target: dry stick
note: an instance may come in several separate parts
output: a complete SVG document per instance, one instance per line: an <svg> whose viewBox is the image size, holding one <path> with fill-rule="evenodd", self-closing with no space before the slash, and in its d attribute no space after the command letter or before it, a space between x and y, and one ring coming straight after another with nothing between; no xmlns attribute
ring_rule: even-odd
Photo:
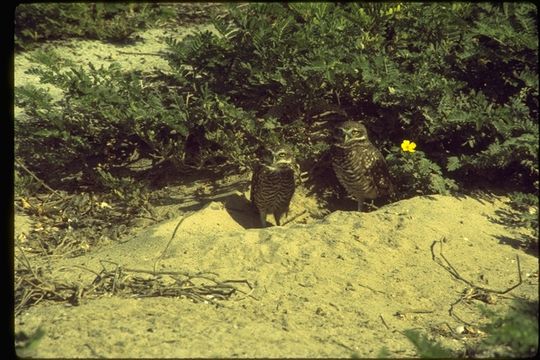
<svg viewBox="0 0 540 360"><path fill-rule="evenodd" d="M213 281L217 283L215 280L208 277L202 276L205 274L210 274L216 276L219 274L212 272L202 272L194 274L191 274L187 272L175 271L155 271L142 269L128 268L123 268L124 271L129 272L144 273L152 275L182 275L188 278L202 278L207 279ZM106 269L103 263L109 263L119 267L119 264L109 260L105 260L103 259L99 261L106 272Z"/></svg>
<svg viewBox="0 0 540 360"><path fill-rule="evenodd" d="M383 324L386 328L386 329L390 330L389 326L388 325L384 319L381 313L379 316Z"/></svg>
<svg viewBox="0 0 540 360"><path fill-rule="evenodd" d="M36 292L32 288L31 290L25 291L22 299L18 305L16 307L15 312L15 316L16 316L21 313L25 306L33 297ZM39 298L33 302L36 304L40 302L45 296L45 294L41 293Z"/></svg>
<svg viewBox="0 0 540 360"><path fill-rule="evenodd" d="M116 285L118 281L119 283L119 279L121 275L122 270L121 266L118 266L115 270L113 280L111 293L114 295L117 287Z"/></svg>
<svg viewBox="0 0 540 360"><path fill-rule="evenodd" d="M331 339L331 341L337 345L338 345L348 350L349 351L354 353L355 351L354 349L347 345L334 339Z"/></svg>
<svg viewBox="0 0 540 360"><path fill-rule="evenodd" d="M62 195L55 190L50 187L40 179L22 163L19 160L15 159L15 162L24 170L30 175L44 187L53 193L59 196L60 197L62 197Z"/></svg>
<svg viewBox="0 0 540 360"><path fill-rule="evenodd" d="M211 295L221 299L227 298L237 291L247 295L242 298L249 297L259 300L251 295L254 289L252 285L246 280L228 279L230 280L221 281L205 276L201 273L194 275L183 272L171 272L173 271L160 272L136 269L123 268L116 263L108 260L100 260L101 264L103 268L102 272L110 274L107 270L104 263L114 264L116 266L113 279L113 293L116 286L116 282L120 278L122 271L127 272L138 272L150 274L155 276L160 274L175 275L181 275L187 277L187 279L180 279L173 277L181 287L186 283L191 284L191 280L197 278L204 279L213 282L214 285L206 286L193 286L178 288L170 288L174 296L184 296L193 300L200 301L206 301L218 306L223 306L209 298L205 298L206 295ZM250 290L248 293L238 289L229 283L242 283L248 286ZM150 294L135 294L139 297L147 297L154 296L157 294L154 293ZM159 291L160 296L164 295L163 291ZM217 274L208 272L210 274L217 276ZM95 289L99 284L97 284L91 291ZM97 275L101 277L101 273Z"/></svg>
<svg viewBox="0 0 540 360"><path fill-rule="evenodd" d="M97 358L102 358L105 357L101 355L96 352L91 345L90 345L86 343L84 344L87 348L88 347L94 357L95 356Z"/></svg>
<svg viewBox="0 0 540 360"><path fill-rule="evenodd" d="M23 308L29 300L33 294L33 290L32 289L28 290L29 289L24 289L22 294L21 299L17 305L15 307L15 316L16 316L21 312ZM16 289L19 287L18 286L14 288Z"/></svg>
<svg viewBox="0 0 540 360"><path fill-rule="evenodd" d="M188 279L186 280L175 279L179 282L184 282L188 280L195 279L203 279L208 280L219 286L220 285L225 284L229 282L233 282L246 283L250 289L252 288L247 280L228 280L220 282L213 278L204 275L207 274L213 275L217 277L219 274L212 272L204 272L193 274L187 272L173 271L154 271L141 269L127 268L122 268L123 271L128 272L143 273L153 275L164 275L177 276L179 275L184 276ZM116 263L108 260L100 260L105 271L107 271L103 263L110 263L118 266L120 265Z"/></svg>
<svg viewBox="0 0 540 360"><path fill-rule="evenodd" d="M178 222L178 223L175 228L172 235L165 248L156 260L153 267L154 273L156 270L157 264L161 259L164 255L171 243L175 236L178 229L182 222L190 216L192 215L188 215L184 217Z"/></svg>
<svg viewBox="0 0 540 360"><path fill-rule="evenodd" d="M251 288L249 292L247 292L247 293L241 290L237 290L245 294L246 295L240 298L236 299L232 300L236 302L246 299L248 297L250 297L256 300L256 301L260 301L261 300L251 294L254 292L255 288Z"/></svg>
<svg viewBox="0 0 540 360"><path fill-rule="evenodd" d="M38 280L38 278L36 274L31 266L30 262L26 256L24 250L17 244L16 243L17 248L21 251L21 255L23 256L25 262L28 269L29 270L30 270L35 279ZM17 257L16 254L15 257Z"/></svg>
<svg viewBox="0 0 540 360"><path fill-rule="evenodd" d="M465 299L462 297L460 297L457 301L450 305L450 307L448 311L450 316L454 317L454 318L468 326L473 326L472 324L461 319L454 311L454 307L463 301Z"/></svg>
<svg viewBox="0 0 540 360"><path fill-rule="evenodd" d="M90 294L103 284L105 277L101 275L103 274L82 266L76 265L72 266L75 267L80 268L82 269L90 272L96 275L96 277L93 281L89 288L83 290L85 295Z"/></svg>
<svg viewBox="0 0 540 360"><path fill-rule="evenodd" d="M372 288L366 285L365 285L358 283L358 286L366 288L374 292L376 292L381 294L388 295L385 292L378 290Z"/></svg>
<svg viewBox="0 0 540 360"><path fill-rule="evenodd" d="M249 282L250 281L241 279L243 280L229 279L231 280L225 280L220 282L219 284L234 283L239 283L246 284L250 289L254 289L253 288Z"/></svg>
<svg viewBox="0 0 540 360"><path fill-rule="evenodd" d="M434 311L435 310L417 309L408 309L410 310L397 311L395 315L413 314L424 314L433 313Z"/></svg>
<svg viewBox="0 0 540 360"><path fill-rule="evenodd" d="M139 269L129 268L124 268L125 271L129 272L144 273L154 275L172 275L170 276L178 275L182 275L186 277L191 279L194 278L201 278L213 281L217 283L215 280L205 276L202 275L205 274L210 274L218 277L218 273L208 272L193 274L191 274L187 272L173 271L155 271Z"/></svg>
<svg viewBox="0 0 540 360"><path fill-rule="evenodd" d="M73 267L75 268L79 268L85 270L94 274L97 276L101 276L101 274L89 268L85 267L81 265L73 265L69 266L64 266L57 269L57 271L59 271Z"/></svg>
<svg viewBox="0 0 540 360"><path fill-rule="evenodd" d="M283 226L295 220L303 215L308 211L304 209L305 210L303 210L294 216L288 219L286 219L282 225Z"/></svg>
<svg viewBox="0 0 540 360"><path fill-rule="evenodd" d="M235 301L239 301L244 299L248 297L250 297L258 301L260 301L261 300L251 294L255 291L255 288L249 282L248 280L227 280L220 282L219 285L229 283L242 283L248 286L250 292L246 292L242 290L234 288L236 290L246 295L238 299L233 300Z"/></svg>
<svg viewBox="0 0 540 360"><path fill-rule="evenodd" d="M495 290L482 287L478 286L464 278L458 272L444 255L442 247L443 242L441 240L437 241L434 241L431 246L432 258L434 261L446 270L453 276L457 279L463 281L474 289L481 290L485 292L500 294L505 294L516 288L522 284L522 279L520 263L519 257L520 256L516 255L518 275L518 283L504 290ZM463 295L449 307L449 315L453 317L459 321L467 325L471 326L473 325L463 320L455 314L454 307L466 299ZM440 243L440 255L446 263L446 266L436 258L434 250L436 243Z"/></svg>
<svg viewBox="0 0 540 360"><path fill-rule="evenodd" d="M522 280L521 270L519 257L520 256L516 255L518 275L518 283L504 290L495 290L482 287L476 285L470 281L462 277L456 269L452 265L449 261L444 255L442 249L442 241L441 240L437 241L434 241L432 245L431 244L432 259L436 262L453 276L457 279L462 281L474 288L487 292L499 294L505 294L521 285L523 281ZM446 266L436 259L434 251L434 247L436 243L440 243L440 255L444 260L446 262Z"/></svg>

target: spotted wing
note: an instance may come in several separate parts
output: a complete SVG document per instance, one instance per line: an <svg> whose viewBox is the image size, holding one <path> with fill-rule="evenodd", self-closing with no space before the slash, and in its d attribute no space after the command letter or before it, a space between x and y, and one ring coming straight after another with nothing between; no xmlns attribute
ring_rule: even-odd
<svg viewBox="0 0 540 360"><path fill-rule="evenodd" d="M262 165L258 164L255 164L253 168L253 172L251 182L250 198L251 204L254 209L257 209L254 199L255 197L254 193L255 194L260 191L260 188L259 188Z"/></svg>
<svg viewBox="0 0 540 360"><path fill-rule="evenodd" d="M391 176L389 172L387 164L382 154L373 146L373 151L370 152L370 158L369 169L372 180L377 190L378 196L389 196L393 197L395 193L394 187L392 183Z"/></svg>

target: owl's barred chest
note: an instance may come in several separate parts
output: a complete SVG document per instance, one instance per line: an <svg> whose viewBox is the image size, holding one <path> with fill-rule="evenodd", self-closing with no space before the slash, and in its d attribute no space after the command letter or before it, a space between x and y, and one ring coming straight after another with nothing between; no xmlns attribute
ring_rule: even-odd
<svg viewBox="0 0 540 360"><path fill-rule="evenodd" d="M276 171L270 171L266 170L261 174L260 181L261 185L267 185L272 187L281 186L285 186L294 185L294 174L293 170L287 169L288 170Z"/></svg>
<svg viewBox="0 0 540 360"><path fill-rule="evenodd" d="M256 182L253 197L254 201L258 208L270 211L282 208L287 207L294 192L295 186L294 171L291 169L279 171L271 171L264 169L259 175Z"/></svg>
<svg viewBox="0 0 540 360"><path fill-rule="evenodd" d="M365 146L359 146L348 148L341 148L336 146L333 150L333 158L332 165L335 173L339 181L351 196L357 199L362 198L374 198L378 196L377 184L373 181L372 174L372 169L377 163L377 151L375 148L371 149Z"/></svg>

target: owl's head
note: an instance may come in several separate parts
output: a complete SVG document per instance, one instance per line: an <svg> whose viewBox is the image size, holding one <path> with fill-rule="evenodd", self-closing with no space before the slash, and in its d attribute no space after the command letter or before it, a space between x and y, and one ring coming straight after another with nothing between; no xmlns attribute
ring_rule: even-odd
<svg viewBox="0 0 540 360"><path fill-rule="evenodd" d="M353 121L347 121L340 124L335 128L334 133L334 145L342 147L348 147L357 144L368 144L369 142L367 131L366 127L362 123Z"/></svg>
<svg viewBox="0 0 540 360"><path fill-rule="evenodd" d="M266 149L263 150L260 157L264 165L273 171L278 170L282 170L290 168L294 168L293 167L295 163L293 150L290 146L286 145L278 145L278 146Z"/></svg>

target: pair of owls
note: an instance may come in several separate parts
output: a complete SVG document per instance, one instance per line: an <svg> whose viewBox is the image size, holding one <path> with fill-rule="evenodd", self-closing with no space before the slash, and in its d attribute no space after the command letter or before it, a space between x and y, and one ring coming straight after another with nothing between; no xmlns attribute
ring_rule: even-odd
<svg viewBox="0 0 540 360"><path fill-rule="evenodd" d="M373 144L369 141L366 128L361 122L347 121L337 127L334 136L334 141L331 151L333 169L339 181L351 197L358 201L358 211L361 211L364 199L374 199L378 197L393 194L393 188L385 160L383 156ZM269 151L254 168L251 186L251 203L259 211L262 228L266 226L266 215L270 213L274 215L276 223L279 227L282 215L287 212L290 201L295 191L294 158L291 147L283 145Z"/></svg>

